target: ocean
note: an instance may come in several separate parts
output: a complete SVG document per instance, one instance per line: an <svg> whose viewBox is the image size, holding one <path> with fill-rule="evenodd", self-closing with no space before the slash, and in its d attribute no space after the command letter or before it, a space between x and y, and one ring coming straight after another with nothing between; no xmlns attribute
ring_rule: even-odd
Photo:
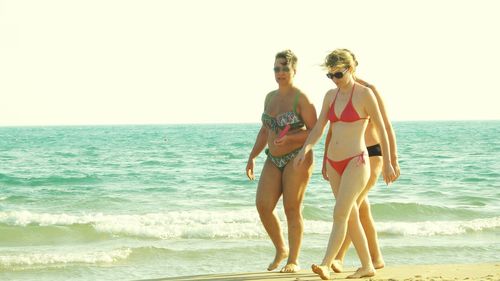
<svg viewBox="0 0 500 281"><path fill-rule="evenodd" d="M274 256L274 249L259 220L254 204L257 181L249 181L245 174L246 162L260 124L204 124L188 125L0 127L0 280L133 280L215 273L264 271ZM403 121L394 123L397 138L402 175L396 183L386 187L381 178L369 195L386 265L499 262L500 249L500 163L500 121ZM321 164L318 160L304 200L305 231L300 260L303 269L322 260L331 228L334 201L329 184L321 178ZM352 247L344 263L352 268L360 264ZM256 161L256 176L259 177L265 157L263 152ZM324 136L314 149L317 160L323 153ZM287 229L281 201L278 205L279 216Z"/></svg>

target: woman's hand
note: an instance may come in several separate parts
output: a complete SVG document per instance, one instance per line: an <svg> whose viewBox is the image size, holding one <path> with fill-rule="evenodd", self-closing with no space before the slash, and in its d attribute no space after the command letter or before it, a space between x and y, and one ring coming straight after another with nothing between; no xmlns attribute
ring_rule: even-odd
<svg viewBox="0 0 500 281"><path fill-rule="evenodd" d="M323 163L322 166L322 173L323 179L326 179L324 180L329 181L329 179L326 168L326 158L323 158L325 159L321 162Z"/></svg>
<svg viewBox="0 0 500 281"><path fill-rule="evenodd" d="M397 159L393 159L395 160L391 160L391 164L395 172L395 176L394 181L395 181L399 178L400 174L400 167Z"/></svg>
<svg viewBox="0 0 500 281"><path fill-rule="evenodd" d="M383 165L383 178L386 184L388 185L393 182L394 182L397 177L396 178L396 174L391 164L389 163Z"/></svg>
<svg viewBox="0 0 500 281"><path fill-rule="evenodd" d="M276 138L274 141L274 145L279 146L283 146L288 142L289 138L287 135L285 135L280 138Z"/></svg>
<svg viewBox="0 0 500 281"><path fill-rule="evenodd" d="M295 168L297 168L302 165L306 157L305 158L306 153L305 152L305 148L303 148L299 151L298 155L295 158L293 163Z"/></svg>
<svg viewBox="0 0 500 281"><path fill-rule="evenodd" d="M255 164L255 160L252 158L250 158L247 163L246 170L247 177L251 180L255 180L254 169Z"/></svg>

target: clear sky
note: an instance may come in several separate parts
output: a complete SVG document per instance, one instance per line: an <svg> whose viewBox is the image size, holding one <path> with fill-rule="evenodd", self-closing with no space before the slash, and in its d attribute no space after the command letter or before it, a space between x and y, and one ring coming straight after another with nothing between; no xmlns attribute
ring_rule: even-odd
<svg viewBox="0 0 500 281"><path fill-rule="evenodd" d="M356 54L359 62L358 75L379 88L393 120L457 120L500 119L500 93L499 88L500 44L498 37L500 1L432 0L406 1L351 0L347 1L211 0L128 1L124 0L44 0L0 1L0 126L36 125L126 124L207 123L259 123L265 95L277 87L272 70L275 53L289 47L298 55L299 61L295 84L307 94L319 110L324 94L333 84L320 66L326 54L336 48L348 48Z"/></svg>

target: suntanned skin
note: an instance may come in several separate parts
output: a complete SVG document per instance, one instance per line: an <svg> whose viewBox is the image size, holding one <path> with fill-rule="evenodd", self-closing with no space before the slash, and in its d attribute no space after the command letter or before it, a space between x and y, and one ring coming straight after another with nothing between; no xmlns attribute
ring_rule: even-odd
<svg viewBox="0 0 500 281"><path fill-rule="evenodd" d="M325 255L320 265L312 264L312 270L324 280L329 280L330 268L338 253L348 230L361 262L361 268L347 278L354 278L369 277L375 275L375 269L371 260L367 242L359 217L356 201L367 184L370 174L369 162L362 163L352 159L341 176L328 164L327 173L336 201L334 212L334 223ZM321 112L317 122L308 137L302 149L294 161L294 165L301 166L306 159L306 155L319 140L327 124L327 114L335 96L338 95L334 109L337 115L344 109L351 95L351 91L355 88L352 98L353 105L361 118L369 118L375 124L381 139L381 145L383 156L383 173L384 181L388 184L395 179L396 175L390 162L390 155L389 142L380 111L375 97L370 89L354 81L353 74L353 69L349 68L345 75L341 79L331 78L338 87L327 92L324 99ZM328 145L328 158L337 161L351 157L365 151L366 147L364 135L368 124L368 119L361 119L354 122L338 122L331 126L332 138ZM341 69L331 69L331 72L344 71Z"/></svg>
<svg viewBox="0 0 500 281"><path fill-rule="evenodd" d="M368 193L377 181L382 169L382 156L373 156L369 157L370 163L370 177L366 186L356 201L359 209L359 215L367 240L371 258L375 269L382 269L385 265L379 246L377 234L368 199L367 197ZM391 154L391 163L396 173L396 180L400 175L400 171L397 154L396 136L386 110L385 104L377 89L372 85L356 77L355 81L371 89L375 96L382 116L388 137ZM349 235L347 235L338 254L332 264L332 270L338 273L343 272L343 260L351 242ZM365 141L367 146L371 146L380 143L380 139L375 128L372 123L369 123L365 133ZM329 180L326 170L328 168L323 160L322 173L324 180ZM328 149L328 144L331 138L331 131L329 130L326 138L325 147L325 157Z"/></svg>
<svg viewBox="0 0 500 281"><path fill-rule="evenodd" d="M265 161L258 185L256 197L256 206L263 225L275 247L276 253L274 258L267 268L270 271L276 269L283 259L287 259L286 265L282 268L280 272L294 273L300 269L298 260L302 241L303 229L302 204L306 188L313 171L313 155L311 151L305 157L303 166L296 167L290 162L285 167L283 171L276 167L269 159ZM246 166L246 172L249 179L254 180L255 158L268 146L270 154L276 156L284 155L301 147L306 139L310 131L316 122L316 110L305 94L296 88L293 84L293 79L296 70L291 67L290 72L280 71L274 74L279 88L267 95L263 112L274 117L280 114L291 110L297 91L299 94L297 112L305 123L305 128L290 131L283 137L278 139L278 134L263 125L258 134ZM288 248L282 233L279 219L275 210L276 204L282 195L288 228ZM283 59L276 59L275 66L281 67L287 62Z"/></svg>

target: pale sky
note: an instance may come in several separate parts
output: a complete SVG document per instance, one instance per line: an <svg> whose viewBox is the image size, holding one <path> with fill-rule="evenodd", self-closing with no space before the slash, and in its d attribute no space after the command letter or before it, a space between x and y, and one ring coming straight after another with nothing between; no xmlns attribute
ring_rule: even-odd
<svg viewBox="0 0 500 281"><path fill-rule="evenodd" d="M289 48L300 58L294 84L306 93L319 111L325 92L334 86L320 66L327 54L335 48L347 48L356 54L359 64L357 75L378 87L385 100L391 120L467 120L500 119L500 87L494 82L499 80L500 44L498 37L500 1L479 0L475 1L455 0L384 1L368 0L349 1L205 0L128 1L120 0L48 0L0 1L0 126L37 125L212 123L259 123L265 95L277 87L272 69L276 52Z"/></svg>

